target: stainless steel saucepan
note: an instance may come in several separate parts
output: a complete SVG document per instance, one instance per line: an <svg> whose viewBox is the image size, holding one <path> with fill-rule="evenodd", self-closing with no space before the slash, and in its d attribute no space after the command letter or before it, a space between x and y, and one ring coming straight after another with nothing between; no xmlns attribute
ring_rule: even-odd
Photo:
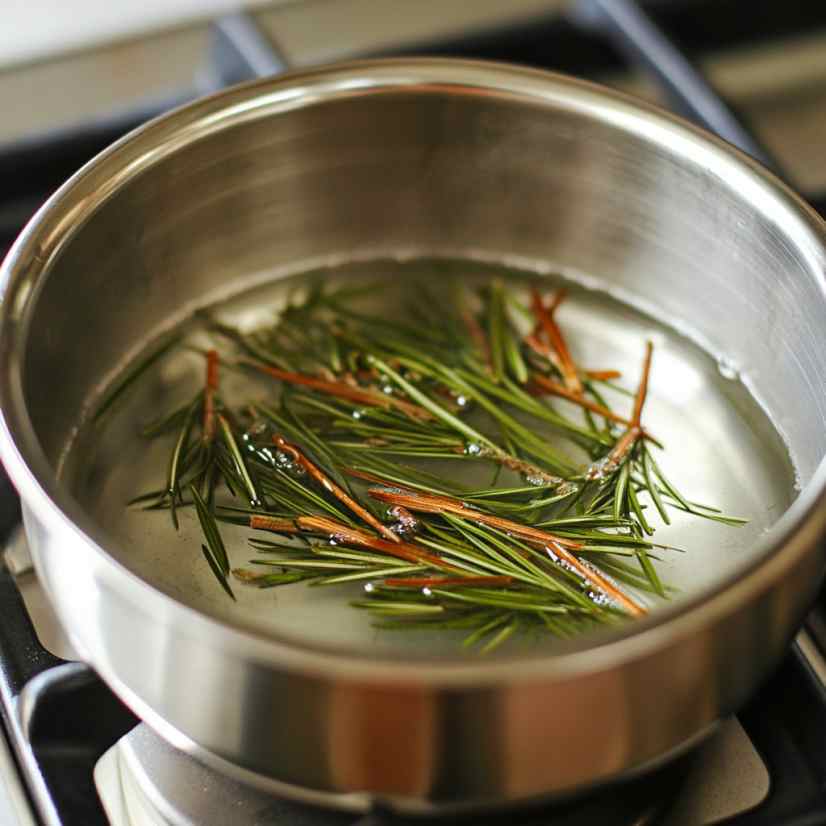
<svg viewBox="0 0 826 826"><path fill-rule="evenodd" d="M590 84L526 69L463 61L409 59L355 63L264 80L196 102L144 126L92 161L55 194L28 225L3 264L0 384L2 459L22 498L26 529L39 576L79 652L135 711L171 743L261 787L343 807L362 808L377 798L408 811L431 812L569 793L648 768L686 749L741 703L780 658L819 586L824 568L826 417L826 234L819 218L776 178L738 152L670 115ZM451 659L344 647L259 629L189 597L184 569L177 584L154 578L78 499L60 472L78 427L104 387L142 346L193 310L254 282L318 262L376 252L518 259L586 272L631 296L643 296L658 316L687 320L709 346L750 367L750 381L795 456L801 489L788 511L732 567L694 594L621 629L581 638L551 654ZM160 548L154 570L182 564L174 548Z"/></svg>

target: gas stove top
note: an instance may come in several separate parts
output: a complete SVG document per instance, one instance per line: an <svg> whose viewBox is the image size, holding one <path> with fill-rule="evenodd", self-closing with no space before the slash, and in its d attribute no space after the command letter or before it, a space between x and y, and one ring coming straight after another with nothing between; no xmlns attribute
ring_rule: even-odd
<svg viewBox="0 0 826 826"><path fill-rule="evenodd" d="M139 725L108 751L95 766L95 784L112 826L184 826L197 823L232 823L236 826L282 826L289 823L310 826L331 826L335 824L402 823L390 813L376 812L367 819L309 808L250 789L213 772L196 761L174 750L144 725ZM567 806L528 808L521 812L487 815L485 824L562 824L573 826L598 823L608 826L640 826L657 823L663 826L705 826L756 808L766 799L770 788L770 776L763 760L738 720L727 720L697 755L644 779ZM480 817L476 814L471 821L478 824Z"/></svg>
<svg viewBox="0 0 826 826"><path fill-rule="evenodd" d="M14 115L0 124L0 255L43 199L87 159L134 126L177 103L248 78L333 59L380 54L448 54L499 59L556 69L591 78L663 103L712 130L774 168L817 207L826 211L826 9L821 4L687 0L633 3L626 0L516 0L507 4L424 0L413 7L402 0L383 0L382 15L369 14L364 0L304 0L115 44L0 73L0 96ZM6 548L0 583L0 696L5 737L0 736L0 822L12 826L168 826L226 824L263 826L403 823L394 813L379 810L365 814L324 811L271 797L219 775L164 743L132 715L87 667L77 662L32 572L18 523L16 500L5 478L0 477L0 536ZM784 662L737 718L725 721L696 752L658 772L568 804L466 818L467 822L568 826L577 824L691 826L723 822L732 826L805 826L826 822L826 604L822 597Z"/></svg>

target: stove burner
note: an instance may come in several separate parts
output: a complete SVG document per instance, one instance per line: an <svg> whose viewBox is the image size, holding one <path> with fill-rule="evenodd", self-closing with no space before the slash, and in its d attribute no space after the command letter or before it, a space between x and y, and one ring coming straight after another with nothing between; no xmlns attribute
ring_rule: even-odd
<svg viewBox="0 0 826 826"><path fill-rule="evenodd" d="M102 757L95 768L95 782L112 826L190 826L194 823L231 823L235 826L396 826L414 823L443 826L448 823L494 826L589 826L596 823L606 826L703 826L754 808L762 802L769 790L769 773L738 721L729 719L699 752L638 780L610 787L586 799L563 805L539 805L498 814L453 816L447 818L413 819L378 810L364 816L324 810L281 799L243 785L216 772L168 745L143 724L132 730Z"/></svg>

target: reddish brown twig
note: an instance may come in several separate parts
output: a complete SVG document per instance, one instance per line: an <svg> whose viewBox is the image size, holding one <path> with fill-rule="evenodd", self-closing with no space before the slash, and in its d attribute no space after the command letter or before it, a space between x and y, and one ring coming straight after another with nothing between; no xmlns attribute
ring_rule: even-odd
<svg viewBox="0 0 826 826"><path fill-rule="evenodd" d="M634 425L639 428L641 425L641 418L642 412L647 396L649 378L653 349L653 345L651 341L647 341L641 377L636 396L632 420Z"/></svg>
<svg viewBox="0 0 826 826"><path fill-rule="evenodd" d="M611 465L618 466L633 447L639 438L645 435L641 422L642 411L647 397L648 386L653 349L653 344L648 340L644 357L641 377L635 398L634 408L630 425L617 442L609 455L608 460Z"/></svg>
<svg viewBox="0 0 826 826"><path fill-rule="evenodd" d="M278 533L299 533L299 527L293 519L272 517L263 515L251 515L249 518L249 526L251 529L272 531Z"/></svg>
<svg viewBox="0 0 826 826"><path fill-rule="evenodd" d="M538 338L538 334L535 330L534 333L527 335L524 340L525 344L538 355L548 360L561 372L561 363L558 356L553 350L550 345ZM581 369L579 372L582 378L598 381L607 381L622 378L622 373L617 370L601 370Z"/></svg>
<svg viewBox="0 0 826 826"><path fill-rule="evenodd" d="M564 371L562 362L557 353L550 345L539 337L541 329L525 337L525 344L536 353L544 358L553 365L557 372L564 376Z"/></svg>
<svg viewBox="0 0 826 826"><path fill-rule="evenodd" d="M597 381L608 381L618 379L622 377L621 371L608 369L609 370L585 370L583 371L586 378Z"/></svg>
<svg viewBox="0 0 826 826"><path fill-rule="evenodd" d="M582 395L578 395L566 387L541 374L535 373L531 375L532 383L539 388L549 394L563 398L611 421L631 427L631 421L615 413L608 408L593 401Z"/></svg>
<svg viewBox="0 0 826 826"><path fill-rule="evenodd" d="M558 356L551 346L540 338L541 329L538 324L536 329L525 337L524 343L538 355L550 361L559 372L562 373L561 363Z"/></svg>
<svg viewBox="0 0 826 826"><path fill-rule="evenodd" d="M411 543L401 542L388 542L323 516L303 516L296 519L298 526L305 531L326 534L337 542L372 549L410 562L427 564L442 570L461 573L460 569L447 563L439 557Z"/></svg>
<svg viewBox="0 0 826 826"><path fill-rule="evenodd" d="M492 575L490 576L472 576L451 578L447 577L403 578L389 578L384 580L385 585L393 587L438 587L443 588L469 586L505 586L513 583L513 577L504 575L500 576Z"/></svg>
<svg viewBox="0 0 826 826"><path fill-rule="evenodd" d="M370 488L368 493L381 501L402 505L412 511L431 513L451 513L501 530L529 542L550 550L583 578L603 593L620 604L632 615L643 615L646 611L593 568L582 563L570 550L583 550L582 544L541 530L473 509L462 502L448 497L401 491L397 488Z"/></svg>
<svg viewBox="0 0 826 826"><path fill-rule="evenodd" d="M538 290L532 289L532 308L537 321L541 325L542 329L559 358L559 367L565 384L573 393L582 394L583 388L576 366L571 355L564 337L552 314L544 304Z"/></svg>
<svg viewBox="0 0 826 826"><path fill-rule="evenodd" d="M398 410L412 418L420 420L432 420L432 414L424 408L390 395L378 393L339 381L332 381L285 370L245 359L240 362L287 383L308 387L322 393L367 406Z"/></svg>
<svg viewBox="0 0 826 826"><path fill-rule="evenodd" d="M567 290L564 288L559 288L551 295L550 299L545 306L548 314L553 317L556 310L567 297Z"/></svg>
<svg viewBox="0 0 826 826"><path fill-rule="evenodd" d="M388 527L381 522L350 496L302 453L298 447L288 442L279 435L273 437L273 441L280 450L290 455L322 488L340 501L375 530L389 540L398 543L402 540Z"/></svg>
<svg viewBox="0 0 826 826"><path fill-rule="evenodd" d="M556 555L579 573L584 579L588 581L604 594L608 596L621 605L633 616L641 616L647 613L645 609L593 568L584 564L575 556L556 542L544 547Z"/></svg>
<svg viewBox="0 0 826 826"><path fill-rule="evenodd" d="M557 370L562 373L562 366L559 357L551 345L542 339L543 327L542 320L535 320L532 332L525 336L524 343L528 346L538 355L545 358L552 363ZM552 317L558 307L566 297L567 293L564 289L559 289L552 294L550 300L546 306L547 313Z"/></svg>
<svg viewBox="0 0 826 826"><path fill-rule="evenodd" d="M548 314L553 317L556 310L567 297L567 290L561 288L553 292L545 305ZM541 334L544 326L540 320L536 320L532 334L537 339Z"/></svg>
<svg viewBox="0 0 826 826"><path fill-rule="evenodd" d="M565 399L605 418L616 423L624 425L628 428L633 428L633 421L613 412L608 408L593 401L584 396L579 397L563 386L542 374L533 374L531 378L537 388L545 392ZM647 439L653 439L650 433L640 426L640 435Z"/></svg>
<svg viewBox="0 0 826 826"><path fill-rule="evenodd" d="M558 543L563 546L578 549L582 548L581 543L556 536L547 532L472 508L462 501L445 496L404 490L394 487L370 488L367 493L375 499L397 505L401 505L414 512L435 513L451 513L501 530L525 538L531 538L547 543Z"/></svg>
<svg viewBox="0 0 826 826"><path fill-rule="evenodd" d="M205 444L213 441L216 432L215 409L215 398L219 385L219 357L218 352L212 349L207 352L206 359L206 376L205 380L202 439Z"/></svg>
<svg viewBox="0 0 826 826"><path fill-rule="evenodd" d="M233 576L240 581L245 583L252 584L265 580L268 574L260 574L253 571L241 568L236 568L232 570Z"/></svg>

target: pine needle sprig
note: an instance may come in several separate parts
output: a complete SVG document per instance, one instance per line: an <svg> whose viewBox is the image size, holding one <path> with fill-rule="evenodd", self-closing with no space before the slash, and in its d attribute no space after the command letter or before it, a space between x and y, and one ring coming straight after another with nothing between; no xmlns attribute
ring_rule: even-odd
<svg viewBox="0 0 826 826"><path fill-rule="evenodd" d="M651 601L673 594L656 569L659 555L677 550L654 541L655 517L668 525L675 510L732 526L744 521L688 499L665 476L652 451L663 448L642 423L653 363L653 345L647 343L630 410L617 410L607 401L617 386L618 370L581 368L557 316L567 294L561 289L546 297L533 287L526 302L501 279L472 290L456 282L436 294L429 286L402 287L405 318L364 309L371 290L347 285L333 290L319 280L292 297L271 324L246 332L205 315L206 328L231 348L225 353L207 349L204 386L193 399L161 414L142 430L145 438L170 440L164 487L137 496L130 504L149 510L168 509L177 530L180 509L193 507L204 538L202 553L221 587L235 600L229 579L264 588L298 585L351 588L363 584L362 597L351 602L386 629L464 632L464 645L488 652L513 637L564 636L645 613ZM221 391L218 367L222 364L272 383L262 399L226 399ZM234 569L219 529L221 522L248 527L255 556ZM487 485L469 483L486 467L494 481ZM151 366L166 350L144 361Z"/></svg>

